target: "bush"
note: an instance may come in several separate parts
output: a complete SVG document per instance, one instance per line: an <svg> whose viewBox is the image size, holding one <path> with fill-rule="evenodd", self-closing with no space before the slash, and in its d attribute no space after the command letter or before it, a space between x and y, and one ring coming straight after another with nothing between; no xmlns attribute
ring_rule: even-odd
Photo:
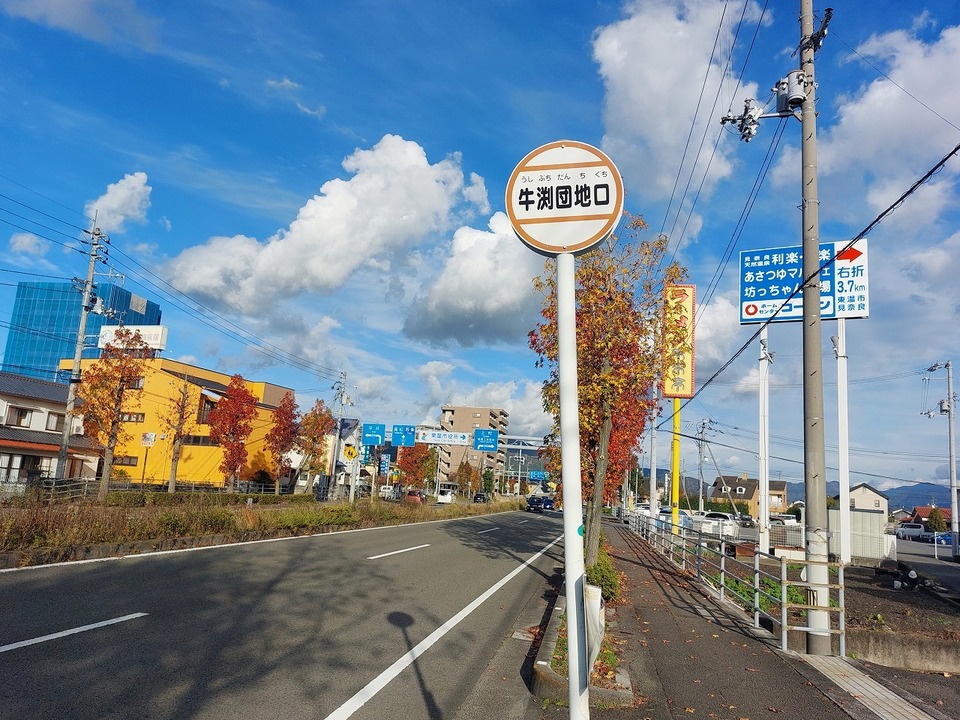
<svg viewBox="0 0 960 720"><path fill-rule="evenodd" d="M106 498L105 505L109 507L144 507L147 503L147 496L142 492L110 492Z"/></svg>
<svg viewBox="0 0 960 720"><path fill-rule="evenodd" d="M605 547L600 547L597 562L586 568L586 578L589 583L600 588L602 597L605 602L616 601L620 596L620 589L619 576L611 558Z"/></svg>

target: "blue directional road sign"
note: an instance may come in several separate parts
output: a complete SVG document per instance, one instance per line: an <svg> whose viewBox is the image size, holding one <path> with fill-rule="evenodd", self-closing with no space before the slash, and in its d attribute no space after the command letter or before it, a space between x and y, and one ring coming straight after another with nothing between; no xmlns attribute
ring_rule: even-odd
<svg viewBox="0 0 960 720"><path fill-rule="evenodd" d="M392 445L396 447L414 447L416 439L416 426L412 425L392 425Z"/></svg>
<svg viewBox="0 0 960 720"><path fill-rule="evenodd" d="M528 476L530 480L534 480L541 481L546 479L546 473L543 471L533 470L535 471L530 471Z"/></svg>
<svg viewBox="0 0 960 720"><path fill-rule="evenodd" d="M799 287L803 279L801 246L792 246L744 251L740 252L740 323L745 324L769 321L798 321L803 319L803 299ZM854 246L845 249L845 242L829 242L819 244L821 320L841 318L863 318L869 316L869 292L867 256L867 239L862 239Z"/></svg>
<svg viewBox="0 0 960 720"><path fill-rule="evenodd" d="M385 444L385 424L362 423L362 434L361 441L362 445L381 446Z"/></svg>
<svg viewBox="0 0 960 720"><path fill-rule="evenodd" d="M475 450L486 452L496 452L498 448L498 443L499 431L486 429L474 429L473 448Z"/></svg>

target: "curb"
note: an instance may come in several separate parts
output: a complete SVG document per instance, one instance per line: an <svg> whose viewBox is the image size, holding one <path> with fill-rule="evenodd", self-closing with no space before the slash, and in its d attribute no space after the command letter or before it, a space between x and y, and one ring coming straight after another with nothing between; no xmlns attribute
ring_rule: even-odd
<svg viewBox="0 0 960 720"><path fill-rule="evenodd" d="M555 649L566 601L564 590L562 587L553 608L534 662L532 676L530 682L530 691L540 699L566 703L569 699L569 680L555 672L550 665ZM590 707L632 707L635 703L631 680L625 668L619 666L615 680L621 689L611 689L598 687L591 684L588 689Z"/></svg>

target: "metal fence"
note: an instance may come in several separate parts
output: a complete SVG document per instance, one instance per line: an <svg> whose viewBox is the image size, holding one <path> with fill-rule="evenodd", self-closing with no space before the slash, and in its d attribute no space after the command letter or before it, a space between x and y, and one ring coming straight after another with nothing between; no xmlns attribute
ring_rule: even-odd
<svg viewBox="0 0 960 720"><path fill-rule="evenodd" d="M838 563L815 563L805 560L794 560L758 551L750 531L756 532L756 528L739 528L734 537L729 536L726 528L716 533L680 526L641 514L633 514L624 519L632 531L643 538L654 548L696 581L710 588L722 601L733 603L752 616L752 625L780 635L780 649L787 650L790 631L823 632L823 628L811 628L807 621L810 611L827 611L829 622L828 632L838 637L840 657L846 655L843 565ZM808 581L808 568L814 565L827 566L829 582L825 584ZM830 603L826 606L815 604L813 597L824 591ZM793 526L787 526L776 530L792 534L803 529Z"/></svg>

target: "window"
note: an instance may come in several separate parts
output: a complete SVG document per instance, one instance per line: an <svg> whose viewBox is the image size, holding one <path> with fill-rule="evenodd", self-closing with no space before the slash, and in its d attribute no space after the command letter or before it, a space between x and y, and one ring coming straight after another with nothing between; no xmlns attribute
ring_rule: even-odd
<svg viewBox="0 0 960 720"><path fill-rule="evenodd" d="M207 446L213 446L218 445L209 436L197 435L187 435L182 438L182 445Z"/></svg>
<svg viewBox="0 0 960 720"><path fill-rule="evenodd" d="M743 487L737 487L736 490L736 494L739 495L744 495L745 493L745 488Z"/></svg>
<svg viewBox="0 0 960 720"><path fill-rule="evenodd" d="M144 422L145 418L145 413L122 413L120 417L120 422L139 423Z"/></svg>
<svg viewBox="0 0 960 720"><path fill-rule="evenodd" d="M8 413L6 421L8 425L27 428L30 427L33 411L29 409L14 407L10 407Z"/></svg>
<svg viewBox="0 0 960 720"><path fill-rule="evenodd" d="M723 493L728 493L731 491L731 487L729 486L722 486L722 489L721 489Z"/></svg>
<svg viewBox="0 0 960 720"><path fill-rule="evenodd" d="M113 464L117 466L136 466L138 463L138 458L135 456L115 456L113 460Z"/></svg>
<svg viewBox="0 0 960 720"><path fill-rule="evenodd" d="M142 389L144 386L144 377L139 377L132 380L129 386L129 389Z"/></svg>
<svg viewBox="0 0 960 720"><path fill-rule="evenodd" d="M881 506L880 500L879 499L875 499L874 502L874 507L876 508L880 508Z"/></svg>
<svg viewBox="0 0 960 720"><path fill-rule="evenodd" d="M64 414L51 412L47 414L46 425L46 430L51 431L62 432L63 430L65 418Z"/></svg>
<svg viewBox="0 0 960 720"><path fill-rule="evenodd" d="M208 424L209 420L208 420L210 412L215 408L216 404L213 400L205 396L201 395L197 418L197 423L203 425Z"/></svg>

